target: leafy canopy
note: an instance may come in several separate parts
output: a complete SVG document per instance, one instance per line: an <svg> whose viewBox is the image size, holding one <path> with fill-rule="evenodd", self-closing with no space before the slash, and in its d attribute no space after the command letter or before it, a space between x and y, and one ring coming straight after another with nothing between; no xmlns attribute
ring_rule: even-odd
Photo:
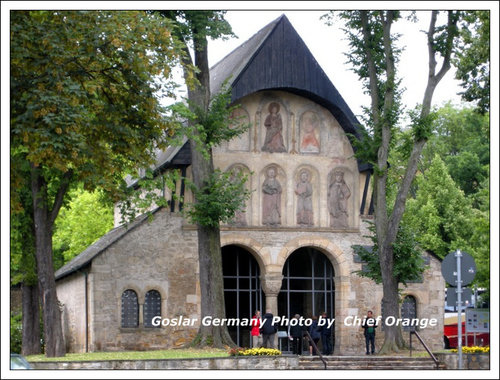
<svg viewBox="0 0 500 380"><path fill-rule="evenodd" d="M47 183L56 183L63 173L73 172L73 180L82 181L88 190L100 186L111 192L122 180L123 172L151 162L157 149L167 147L170 126L160 99L164 96L173 96L174 85L171 69L178 61L181 53L178 45L171 32L172 27L168 20L138 11L12 11L11 17L11 158L25 160L42 169Z"/></svg>
<svg viewBox="0 0 500 380"><path fill-rule="evenodd" d="M392 245L394 254L394 266L393 275L398 283L402 283L406 286L407 282L421 280L422 273L425 269L424 260L422 256L422 250L418 244L415 232L408 226L401 224L399 228L396 240ZM382 283L382 277L379 256L379 250L377 240L374 233L375 225L370 222L369 229L373 234L368 237L373 241L373 246L369 248L364 246L356 245L352 246L354 251L366 265L362 270L353 272L359 275L372 279L378 284Z"/></svg>

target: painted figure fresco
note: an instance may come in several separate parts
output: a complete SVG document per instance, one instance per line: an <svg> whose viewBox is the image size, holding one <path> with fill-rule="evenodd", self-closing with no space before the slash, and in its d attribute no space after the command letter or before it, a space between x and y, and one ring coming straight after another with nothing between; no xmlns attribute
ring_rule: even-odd
<svg viewBox="0 0 500 380"><path fill-rule="evenodd" d="M328 190L328 202L329 212L331 216L331 227L338 229L344 229L348 228L348 204L347 202L351 194L351 192L344 179L344 172L340 170L334 170Z"/></svg>
<svg viewBox="0 0 500 380"><path fill-rule="evenodd" d="M276 226L281 224L281 198L282 188L278 179L276 178L277 174L277 170L274 166L267 169L265 180L262 187L263 196L262 209L262 220L264 225Z"/></svg>
<svg viewBox="0 0 500 380"><path fill-rule="evenodd" d="M247 218L246 207L242 210L237 210L233 218L230 222L229 224L233 226L247 226ZM236 181L240 181L240 177L244 174L244 169L240 166L234 166L231 170L231 175L229 179L232 183L236 183Z"/></svg>
<svg viewBox="0 0 500 380"><path fill-rule="evenodd" d="M297 196L297 224L305 226L311 226L314 224L313 219L313 215L312 198L313 190L312 185L310 181L310 173L306 170L302 170L300 173L300 178L296 186L295 193Z"/></svg>
<svg viewBox="0 0 500 380"><path fill-rule="evenodd" d="M249 151L250 147L250 135L248 130L230 140L228 144L228 149L232 151ZM232 129L236 126L245 125L249 124L250 120L249 116L246 110L240 107L236 109L232 112L231 117L234 121L228 127Z"/></svg>
<svg viewBox="0 0 500 380"><path fill-rule="evenodd" d="M320 145L318 140L319 120L318 116L314 113L309 111L302 116L301 121L301 136L300 151L306 153L318 153L320 149Z"/></svg>
<svg viewBox="0 0 500 380"><path fill-rule="evenodd" d="M278 152L286 152L283 137L283 125L282 118L280 112L280 105L276 102L271 102L268 108L269 114L265 120L264 125L266 129L266 134L264 144L261 151L272 152L270 153Z"/></svg>

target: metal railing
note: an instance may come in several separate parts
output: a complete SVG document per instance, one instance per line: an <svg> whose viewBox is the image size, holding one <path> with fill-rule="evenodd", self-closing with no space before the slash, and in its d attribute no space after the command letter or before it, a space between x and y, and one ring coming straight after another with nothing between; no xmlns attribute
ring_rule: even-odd
<svg viewBox="0 0 500 380"><path fill-rule="evenodd" d="M412 337L413 333L418 339L433 360L437 369L439 366L439 362L438 360L430 350L418 333L415 331L410 331L410 358L412 355Z"/></svg>
<svg viewBox="0 0 500 380"><path fill-rule="evenodd" d="M327 364L321 353L318 348L308 331L306 330L305 332L307 337L312 345L315 352L318 353L320 360L323 362L325 371L327 368Z"/></svg>

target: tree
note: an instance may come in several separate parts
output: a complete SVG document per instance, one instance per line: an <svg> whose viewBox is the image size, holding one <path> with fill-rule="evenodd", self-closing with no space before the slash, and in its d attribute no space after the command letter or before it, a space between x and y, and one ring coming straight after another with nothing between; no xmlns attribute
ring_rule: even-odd
<svg viewBox="0 0 500 380"><path fill-rule="evenodd" d="M21 285L22 298L21 335L21 350L17 351L25 355L39 354L41 350L40 337L40 314L39 291L37 277L37 268L35 254L34 229L31 192L29 186L29 166L25 163L19 165L12 165L11 170L19 174L17 183L11 183L13 198L16 198L16 208L11 209L10 255L11 286ZM11 330L16 330L17 326L11 326Z"/></svg>
<svg viewBox="0 0 500 380"><path fill-rule="evenodd" d="M421 248L418 243L415 231L408 225L401 224L393 247L394 253L394 276L399 285L401 283L406 286L407 282L420 280L422 273L425 269L424 261ZM372 223L368 228L373 234L367 237L373 241L373 247L369 249L360 245L353 246L354 252L358 254L361 260L366 263L366 267L361 270L356 272L358 275L372 279L379 285L382 281L381 269L379 259L379 251L375 231L375 227Z"/></svg>
<svg viewBox="0 0 500 380"><path fill-rule="evenodd" d="M156 150L167 146L169 138L169 126L159 97L171 95L174 86L170 70L178 60L180 54L168 20L138 11L107 12L103 11L12 11L11 19L11 166L27 166L28 178L18 178L25 172L11 171L11 210L20 210L17 194L24 184L28 184L32 201L34 240L38 282L42 296L44 335L47 357L62 356L65 350L54 276L52 236L54 224L72 186L81 182L86 190L101 188L116 199L120 196L119 188L124 185L123 174L151 164Z"/></svg>
<svg viewBox="0 0 500 380"><path fill-rule="evenodd" d="M473 233L472 222L472 208L470 202L448 173L446 166L440 157L436 155L429 169L418 175L416 179L417 193L415 198L408 200L404 220L417 231L419 244L425 249L431 250L443 259L448 253L457 249L466 249Z"/></svg>
<svg viewBox="0 0 500 380"><path fill-rule="evenodd" d="M433 117L431 111L432 97L437 85L450 68L455 38L458 33L457 25L459 13L451 11L447 12L447 21L445 25L437 25L438 10L432 12L427 38L429 58L429 73L421 107L412 114L412 144L406 169L393 203L388 204L387 190L389 165L388 164L389 153L393 145L394 132L401 115L396 64L398 60L399 51L395 46L398 37L391 34L391 25L402 17L399 11L348 11L339 13L346 24L346 31L352 51L348 56L348 61L353 65L353 69L362 80L366 90L370 94L371 103L367 111L367 120L371 135L360 146L359 157L374 165L374 180L375 232L378 249L383 291L382 308L384 321L389 316L399 317L398 280L394 274L395 261L394 247L410 189L418 167L418 161L423 148L431 133ZM400 328L396 326L386 326L384 343L380 352L399 351L404 345ZM441 69L437 70L437 57L442 57Z"/></svg>
<svg viewBox="0 0 500 380"><path fill-rule="evenodd" d="M68 262L109 231L113 226L114 218L112 205L106 204L103 193L98 191L89 192L77 187L70 195L71 199L66 207L62 207L54 226L54 232L53 239L54 251L63 257L63 263Z"/></svg>
<svg viewBox="0 0 500 380"><path fill-rule="evenodd" d="M478 114L473 107L465 107L458 109L447 104L436 111L436 119L434 123L434 131L422 153L420 171L425 171L431 164L435 155L439 155L445 163L449 173L455 182L464 192L467 196L475 194L479 190L481 185L489 176L490 150L490 133L489 114Z"/></svg>
<svg viewBox="0 0 500 380"><path fill-rule="evenodd" d="M242 185L228 184L229 176L223 176L214 169L212 151L212 147L241 133L243 129L237 128L232 131L228 128L230 111L226 109L230 96L216 97L211 101L207 38L222 38L233 35L230 25L224 19L224 11L161 11L163 15L177 22L178 37L184 41L184 52L183 61L184 75L188 88L188 103L190 115L182 111L187 117L192 156L193 190L195 197L195 204L191 215L198 226L198 252L200 272L201 316L209 315L218 318L225 318L225 311L219 224L225 217L231 217L239 206L235 203L228 209L228 204L220 201L232 199L231 192L243 201ZM205 326L201 325L193 345L221 347L225 345L234 346L226 326ZM194 82L192 78L192 67L196 68ZM188 50L192 43L193 58Z"/></svg>
<svg viewBox="0 0 500 380"><path fill-rule="evenodd" d="M477 110L481 113L489 112L490 104L490 10L466 11L461 21L460 35L461 33L461 46L457 51L457 55L454 63L457 68L456 78L462 81L461 85L465 90L461 94L463 99L469 102L473 101L477 101Z"/></svg>

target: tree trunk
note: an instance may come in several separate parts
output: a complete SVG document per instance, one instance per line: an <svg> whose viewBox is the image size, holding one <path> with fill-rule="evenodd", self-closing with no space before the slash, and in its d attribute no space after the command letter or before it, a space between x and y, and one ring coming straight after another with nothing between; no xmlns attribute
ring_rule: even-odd
<svg viewBox="0 0 500 380"><path fill-rule="evenodd" d="M35 227L35 251L37 263L37 272L39 285L41 293L43 315L45 351L47 357L51 357L64 356L65 352L64 340L62 330L61 315L57 297L52 255L52 231L53 221L47 205L47 189L46 184L41 174L41 170L32 165L32 181L31 181L33 204L33 219Z"/></svg>
<svg viewBox="0 0 500 380"><path fill-rule="evenodd" d="M220 242L220 233L218 228L212 228L199 226L198 231L199 254L200 276L201 302L201 310L202 318L208 316L215 318L226 318L225 310L223 286L222 265ZM235 346L229 334L226 326L215 326L211 324L207 326L200 326L199 334L195 340L194 344L201 347L206 346L211 346L221 348L228 346Z"/></svg>
<svg viewBox="0 0 500 380"><path fill-rule="evenodd" d="M381 272L383 280L382 318L382 321L386 321L387 317L399 318L400 315L399 304L398 283L397 279L393 277L393 269L394 265L393 260L393 252L391 248L385 247L380 247L380 252ZM393 352L398 352L406 346L402 336L401 327L393 323L391 326L384 325L384 342L379 352L381 354Z"/></svg>
<svg viewBox="0 0 500 380"><path fill-rule="evenodd" d="M23 283L21 288L22 292L22 356L40 354L41 350L40 339L40 325L39 302L39 290L37 285L27 285Z"/></svg>
<svg viewBox="0 0 500 380"><path fill-rule="evenodd" d="M198 249L201 297L201 317L225 318L224 290L223 285L222 262L220 242L220 232L219 227L206 227L198 224ZM195 88L188 88L188 95L190 102L207 112L209 107L210 95L210 84L207 43L206 38L194 38L195 64L199 70L196 76L200 84ZM209 159L204 158L195 140L190 139L191 149L193 181L198 189L203 188L210 176L214 171L212 151L208 144L201 148L209 151ZM227 326L205 326L201 325L197 337L193 340L192 345L200 347L207 346L222 348L227 345L235 346L229 334ZM200 144L207 143L201 140Z"/></svg>

